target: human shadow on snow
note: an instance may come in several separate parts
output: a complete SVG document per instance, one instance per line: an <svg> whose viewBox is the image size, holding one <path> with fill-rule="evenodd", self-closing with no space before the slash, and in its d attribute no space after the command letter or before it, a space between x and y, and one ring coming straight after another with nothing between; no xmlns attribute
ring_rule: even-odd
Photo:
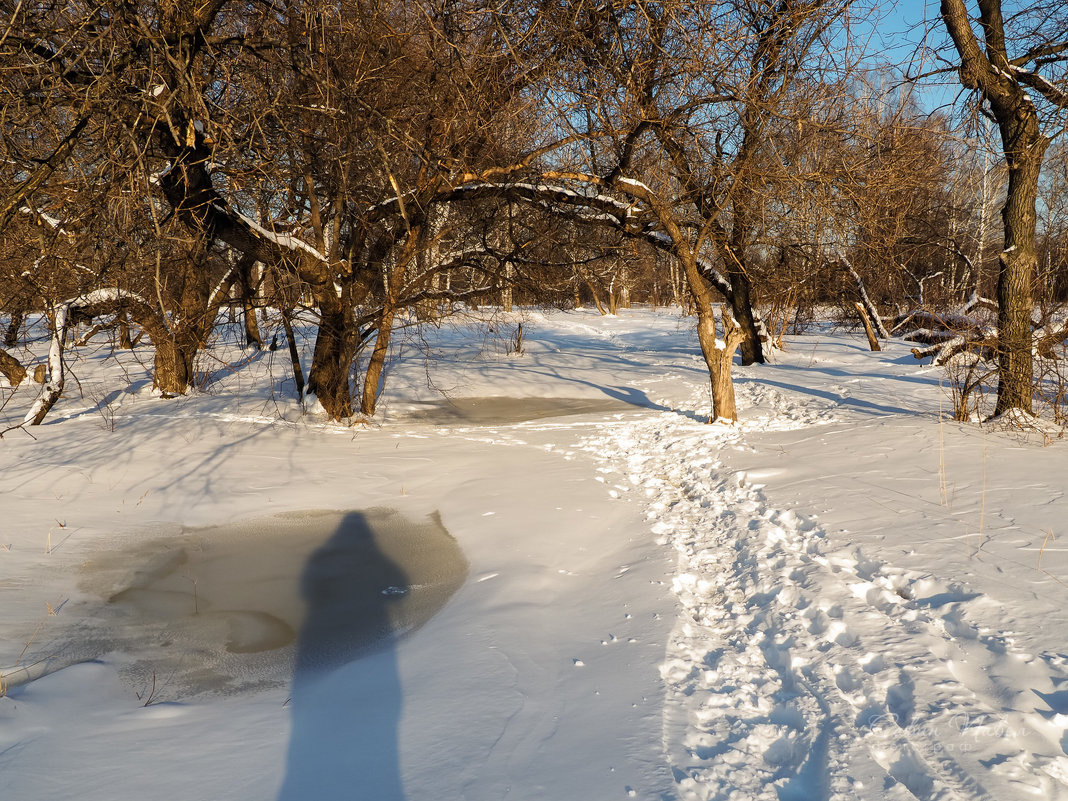
<svg viewBox="0 0 1068 801"><path fill-rule="evenodd" d="M332 538L311 555L301 578L301 593L308 607L299 637L290 703L292 719L285 775L278 801L374 799L378 801L402 801L405 797L400 774L398 732L402 706L402 690L396 663L393 607L398 604L409 586L406 574L377 547L370 523L362 513L346 514Z"/></svg>

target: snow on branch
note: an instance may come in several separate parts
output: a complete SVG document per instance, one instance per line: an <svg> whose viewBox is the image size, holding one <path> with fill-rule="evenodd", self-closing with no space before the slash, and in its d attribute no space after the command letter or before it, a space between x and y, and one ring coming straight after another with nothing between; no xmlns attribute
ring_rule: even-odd
<svg viewBox="0 0 1068 801"><path fill-rule="evenodd" d="M328 263L328 259L316 248L297 237L287 234L282 234L270 231L235 209L226 207L219 204L214 204L214 208L221 213L231 215L247 227L258 237L268 241L281 248L294 252L304 252L324 264Z"/></svg>
<svg viewBox="0 0 1068 801"><path fill-rule="evenodd" d="M838 254L837 259L840 266L849 273L855 282L861 303L879 337L886 340L890 336L874 304L868 295L864 282L853 266L850 260L843 254Z"/></svg>
<svg viewBox="0 0 1068 801"><path fill-rule="evenodd" d="M912 310L895 318L893 332L908 330L902 337L905 341L920 343L927 346L911 350L916 359L933 358L933 365L944 365L965 351L983 358L992 358L997 339L997 328L989 323L983 313L997 310L992 307L992 302L974 295L958 310L937 313L922 309Z"/></svg>
<svg viewBox="0 0 1068 801"><path fill-rule="evenodd" d="M700 255L695 255L696 264L702 275L730 302L733 295L729 280L715 267L712 261ZM666 232L651 230L643 233L641 237L660 250L674 255L674 242Z"/></svg>
<svg viewBox="0 0 1068 801"><path fill-rule="evenodd" d="M971 315L981 309L997 314L997 301L980 296L975 290L972 294L962 307L962 313L966 315Z"/></svg>
<svg viewBox="0 0 1068 801"><path fill-rule="evenodd" d="M550 212L560 212L559 206L568 206L570 215L580 221L611 226L625 235L644 240L662 252L674 255L675 243L665 231L634 225L638 218L634 202L625 201L603 193L582 192L564 184L553 182L516 181L507 183L475 182L453 188L443 200L458 199L464 197L490 196L497 195L519 199L538 206ZM697 264L703 276L728 299L733 296L730 284L709 259L697 256ZM616 181L634 190L638 194L652 191L639 181L621 178Z"/></svg>
<svg viewBox="0 0 1068 801"><path fill-rule="evenodd" d="M1068 109L1068 92L1036 72L1019 67L1010 65L1013 75L1018 81L1040 93L1046 100L1062 109Z"/></svg>
<svg viewBox="0 0 1068 801"><path fill-rule="evenodd" d="M614 221L622 224L633 215L633 205L602 193L596 194L584 193L560 183L518 181L502 183L482 182L466 184L452 189L449 194L449 198L458 198L470 194L498 194L533 201L549 201L575 207L587 207L612 214Z"/></svg>
<svg viewBox="0 0 1068 801"><path fill-rule="evenodd" d="M35 218L39 223L43 223L56 232L65 236L70 236L69 232L64 228L62 221L36 208L32 208L26 205L20 207L21 212Z"/></svg>
<svg viewBox="0 0 1068 801"><path fill-rule="evenodd" d="M118 288L103 288L69 299L56 305L54 312L53 332L48 359L48 377L40 395L24 418L23 425L39 425L62 394L65 381L64 347L71 322L81 316L93 316L116 310L125 303L134 303L145 306L150 305L140 296Z"/></svg>

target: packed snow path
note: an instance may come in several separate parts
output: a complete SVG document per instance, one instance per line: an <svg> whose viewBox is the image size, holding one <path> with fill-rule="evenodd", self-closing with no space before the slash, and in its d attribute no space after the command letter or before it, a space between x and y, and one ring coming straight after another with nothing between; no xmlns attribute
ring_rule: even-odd
<svg viewBox="0 0 1068 801"><path fill-rule="evenodd" d="M1068 799L1068 758L1059 753L1068 715L1052 713L1047 719L1014 711L1013 700L1037 687L1062 684L1068 675L1066 654L1028 654L1015 649L1010 637L978 630L968 621L969 592L931 577L865 558L859 548L832 554L816 521L770 507L760 487L721 465L716 453L745 439L748 431L826 423L826 404L804 405L758 383L741 385L742 402L770 404L774 413L739 427L708 426L673 412L610 427L583 442L583 448L602 455L618 490L643 496L653 533L679 553L674 587L681 609L661 671L669 693L664 726L665 746L681 799L700 801L733 798L779 800L873 798L969 801L1010 798Z"/></svg>

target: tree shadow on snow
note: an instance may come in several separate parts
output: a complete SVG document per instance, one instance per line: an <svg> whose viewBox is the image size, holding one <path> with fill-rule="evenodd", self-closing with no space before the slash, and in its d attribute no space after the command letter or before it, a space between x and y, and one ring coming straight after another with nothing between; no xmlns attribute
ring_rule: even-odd
<svg viewBox="0 0 1068 801"><path fill-rule="evenodd" d="M848 407L877 416L903 415L917 417L922 413L916 409L909 409L901 406L880 404L875 402L840 394L835 392L770 379L763 374L758 377L748 377L736 379L736 384L752 383L773 387L790 392L822 399L831 402L834 406Z"/></svg>
<svg viewBox="0 0 1068 801"><path fill-rule="evenodd" d="M290 702L292 721L285 777L278 801L320 801L373 799L377 801L400 801L405 798L400 776L398 734L403 697L397 670L393 627L394 607L407 590L409 581L403 571L377 547L371 526L364 514L346 514L332 538L312 554L303 572L300 591L307 605L305 621L300 632Z"/></svg>

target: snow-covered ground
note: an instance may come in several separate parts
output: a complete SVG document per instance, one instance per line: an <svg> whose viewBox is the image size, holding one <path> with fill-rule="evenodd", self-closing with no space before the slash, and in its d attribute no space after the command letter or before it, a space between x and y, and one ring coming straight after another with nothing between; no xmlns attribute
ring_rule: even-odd
<svg viewBox="0 0 1068 801"><path fill-rule="evenodd" d="M170 402L152 397L140 354L77 349L67 392L43 426L0 439L0 676L0 799L118 801L138 799L585 799L1068 799L1068 535L1058 526L1068 509L1068 444L1032 433L949 422L939 369L918 365L901 342L871 354L857 334L825 331L791 339L774 364L736 370L740 425L708 425L709 393L691 321L669 311L632 310L618 315L527 312L496 320L489 335L461 322L399 338L379 420L345 429L299 414L282 351L246 358L220 345L202 360L205 390ZM323 651L323 612L335 603L353 603L352 628L377 648ZM347 530L371 531L359 546L371 565L362 582L320 578L333 566L368 563L343 551ZM0 430L22 418L34 389L1 390ZM520 320L525 353L507 353ZM407 633L381 639L385 619ZM368 574L383 586L357 598Z"/></svg>

